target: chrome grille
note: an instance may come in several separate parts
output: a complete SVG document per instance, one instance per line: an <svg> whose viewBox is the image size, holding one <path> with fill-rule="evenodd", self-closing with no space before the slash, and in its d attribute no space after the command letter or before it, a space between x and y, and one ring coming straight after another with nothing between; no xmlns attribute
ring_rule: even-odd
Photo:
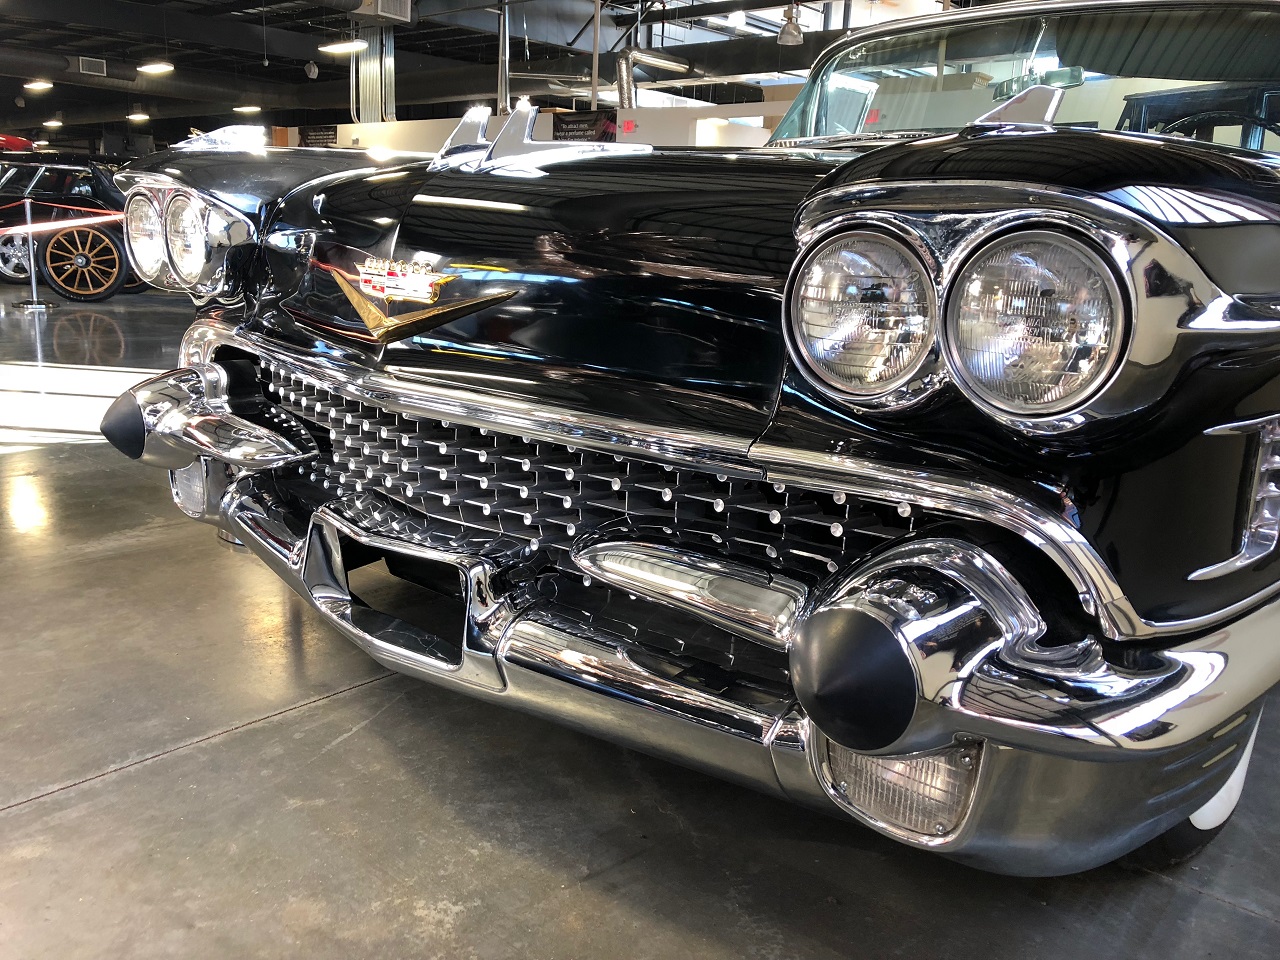
<svg viewBox="0 0 1280 960"><path fill-rule="evenodd" d="M298 469L337 497L371 490L386 495L429 517L462 527L467 537L511 538L547 552L556 567L581 575L567 553L576 536L613 524L652 529L706 553L728 553L821 578L886 541L909 532L911 520L901 517L893 504L870 503L852 496L817 492L603 453L436 420L396 414L330 392L288 368L264 360L259 373L270 398L315 428L322 459Z"/></svg>

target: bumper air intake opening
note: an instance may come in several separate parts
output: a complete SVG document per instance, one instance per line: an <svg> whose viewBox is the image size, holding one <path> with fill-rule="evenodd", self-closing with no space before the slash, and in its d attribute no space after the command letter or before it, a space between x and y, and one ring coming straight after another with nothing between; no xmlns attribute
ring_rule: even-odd
<svg viewBox="0 0 1280 960"><path fill-rule="evenodd" d="M413 652L452 664L460 664L466 628L466 600L461 577L457 569L446 564L372 548L343 537L341 541L342 558L352 602L351 615L353 623L370 633ZM397 627L393 620L410 628Z"/></svg>

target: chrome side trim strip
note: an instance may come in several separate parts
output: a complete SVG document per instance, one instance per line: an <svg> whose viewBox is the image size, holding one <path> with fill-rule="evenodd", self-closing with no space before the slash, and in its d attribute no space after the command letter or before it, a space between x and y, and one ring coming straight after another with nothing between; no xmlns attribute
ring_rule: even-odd
<svg viewBox="0 0 1280 960"><path fill-rule="evenodd" d="M728 560L706 557L669 547L637 542L603 542L586 545L573 551L574 562L592 578L655 601L683 609L727 629L777 649L786 649L789 627L805 603L807 587L791 579Z"/></svg>

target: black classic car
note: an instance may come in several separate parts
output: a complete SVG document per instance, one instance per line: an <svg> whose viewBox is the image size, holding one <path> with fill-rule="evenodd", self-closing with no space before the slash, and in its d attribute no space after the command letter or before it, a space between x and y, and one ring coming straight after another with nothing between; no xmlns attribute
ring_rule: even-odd
<svg viewBox="0 0 1280 960"><path fill-rule="evenodd" d="M37 152L0 155L0 279L12 283L30 283L32 252L40 278L58 295L69 300L85 302L103 301L125 288L146 289L130 274L122 230L124 194L113 182L113 170L91 157ZM30 201L33 230L28 232L25 199Z"/></svg>
<svg viewBox="0 0 1280 960"><path fill-rule="evenodd" d="M1215 91L1280 85L1280 3L1114 0L989 7L863 29L825 51L769 147L726 151L533 141L534 108L521 103L491 143L482 138L487 111L471 112L434 162L377 164L359 153L235 147L234 135L178 147L123 170L130 256L138 274L204 305L182 343L183 367L123 394L103 421L103 433L127 456L168 469L177 506L254 551L340 632L393 669L538 715L866 824L905 843L996 871L1038 876L1082 870L1127 855L1147 864L1185 859L1222 830L1241 794L1265 695L1280 677L1280 148L1267 116L1211 123ZM1159 128L1130 129L1134 103L1160 93Z"/></svg>

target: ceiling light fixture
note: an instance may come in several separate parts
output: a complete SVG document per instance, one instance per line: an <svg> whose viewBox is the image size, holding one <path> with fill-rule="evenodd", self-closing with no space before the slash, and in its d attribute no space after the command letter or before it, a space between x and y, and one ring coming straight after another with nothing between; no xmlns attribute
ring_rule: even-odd
<svg viewBox="0 0 1280 960"><path fill-rule="evenodd" d="M241 105L233 108L234 112L245 114L255 114L261 112L261 107L256 105Z"/></svg>
<svg viewBox="0 0 1280 960"><path fill-rule="evenodd" d="M63 126L62 112L58 111L54 117L43 122L43 126L47 128L54 129L59 128Z"/></svg>
<svg viewBox="0 0 1280 960"><path fill-rule="evenodd" d="M35 140L32 145L38 147L45 146L49 146L49 140Z"/></svg>
<svg viewBox="0 0 1280 960"><path fill-rule="evenodd" d="M174 66L171 62L164 60L154 60L140 65L136 68L138 72L150 75L158 75L170 73L174 70Z"/></svg>
<svg viewBox="0 0 1280 960"><path fill-rule="evenodd" d="M142 104L138 103L133 105L132 112L126 115L126 119L133 122L144 122L150 119L149 114L144 111Z"/></svg>
<svg viewBox="0 0 1280 960"><path fill-rule="evenodd" d="M790 46L801 45L803 41L803 32L798 22L800 14L798 4L790 3L783 13L784 21L779 30L777 40L778 45Z"/></svg>
<svg viewBox="0 0 1280 960"><path fill-rule="evenodd" d="M356 53L365 50L368 46L368 42L360 38L352 38L322 45L317 48L320 52L338 55Z"/></svg>
<svg viewBox="0 0 1280 960"><path fill-rule="evenodd" d="M25 90L37 92L46 91L52 88L53 84L49 81L42 79L33 79L23 84Z"/></svg>

